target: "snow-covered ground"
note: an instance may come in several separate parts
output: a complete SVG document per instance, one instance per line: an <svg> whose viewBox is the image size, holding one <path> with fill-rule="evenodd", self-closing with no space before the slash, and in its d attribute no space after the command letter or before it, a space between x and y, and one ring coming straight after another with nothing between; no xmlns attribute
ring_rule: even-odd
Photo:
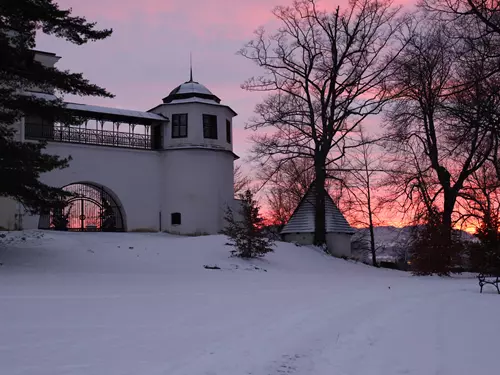
<svg viewBox="0 0 500 375"><path fill-rule="evenodd" d="M310 248L279 243L275 252L264 259L251 262L230 258L223 236L184 238L162 234L116 233L67 233L35 232L8 233L0 242L0 375L274 375L295 374L346 375L439 374L444 375L497 374L499 368L498 359L500 331L500 296L488 289L481 295L476 280L471 277L451 278L418 278L399 271L380 269L332 258ZM203 265L220 266L220 270L205 269Z"/></svg>

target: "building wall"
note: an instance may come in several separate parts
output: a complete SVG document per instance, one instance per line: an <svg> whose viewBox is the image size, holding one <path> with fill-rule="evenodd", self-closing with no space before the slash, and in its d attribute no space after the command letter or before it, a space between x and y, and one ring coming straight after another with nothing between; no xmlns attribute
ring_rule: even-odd
<svg viewBox="0 0 500 375"><path fill-rule="evenodd" d="M327 248L329 252L333 255L341 257L342 256L351 257L351 239L352 235L343 233L327 233L326 236Z"/></svg>
<svg viewBox="0 0 500 375"><path fill-rule="evenodd" d="M287 234L283 234L283 237L284 241L288 242L297 243L303 245L312 245L314 241L314 234L312 233L285 233Z"/></svg>
<svg viewBox="0 0 500 375"><path fill-rule="evenodd" d="M49 185L61 187L72 183L83 182L92 182L103 186L109 190L118 198L123 210L126 230L146 229L159 230L160 194L160 156L158 152L150 151L75 144L48 143L45 153L60 155L64 157L71 155L70 167L65 169L52 171L41 176L41 181ZM23 229L31 229L38 228L39 215L33 216L28 215L23 218Z"/></svg>
<svg viewBox="0 0 500 375"><path fill-rule="evenodd" d="M3 197L0 197L0 230L12 230L16 229L16 219L17 205L15 201L11 199Z"/></svg>
<svg viewBox="0 0 500 375"><path fill-rule="evenodd" d="M164 147L166 148L196 145L201 145L207 147L213 147L222 148L232 152L232 144L227 142L226 137L226 120L232 121L233 114L227 107L200 103L177 103L175 104L164 104L152 110L152 112L162 115L170 119L164 130ZM188 113L188 136L185 138L172 138L172 114L183 114ZM217 127L218 139L213 139L204 138L203 129L203 114L217 115Z"/></svg>
<svg viewBox="0 0 500 375"><path fill-rule="evenodd" d="M223 220L226 206L233 204L233 157L231 153L220 151L191 149L163 151L164 158L162 192L163 198L162 209L164 219L162 229L170 232L184 234L218 233L225 225ZM173 225L171 221L171 213L181 213L181 225Z"/></svg>
<svg viewBox="0 0 500 375"><path fill-rule="evenodd" d="M340 257L344 256L351 257L351 234L337 233L327 233L326 236L327 249L332 255ZM312 245L314 242L314 233L287 233L282 235L285 242L297 243L303 245Z"/></svg>

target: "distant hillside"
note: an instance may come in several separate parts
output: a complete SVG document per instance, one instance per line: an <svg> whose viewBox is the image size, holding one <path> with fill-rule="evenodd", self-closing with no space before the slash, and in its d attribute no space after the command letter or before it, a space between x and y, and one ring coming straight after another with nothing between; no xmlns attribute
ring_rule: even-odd
<svg viewBox="0 0 500 375"><path fill-rule="evenodd" d="M380 226L375 228L375 242L379 259L393 260L400 254L404 254L410 243L412 230L416 226L410 226L399 228L391 226ZM362 248L369 244L369 228L358 228L352 239L353 245L353 252L361 256L363 252ZM458 231L464 241L477 241L477 239L471 234L464 231Z"/></svg>

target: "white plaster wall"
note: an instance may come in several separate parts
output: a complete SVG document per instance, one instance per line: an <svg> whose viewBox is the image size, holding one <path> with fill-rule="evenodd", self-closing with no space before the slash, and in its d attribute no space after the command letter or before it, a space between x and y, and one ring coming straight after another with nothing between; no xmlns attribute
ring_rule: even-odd
<svg viewBox="0 0 500 375"><path fill-rule="evenodd" d="M11 230L14 230L15 228L16 209L17 205L15 201L9 198L4 197L0 197L0 228Z"/></svg>
<svg viewBox="0 0 500 375"><path fill-rule="evenodd" d="M165 179L163 183L163 199L162 210L163 214L162 229L171 232L183 234L190 234L201 233L216 234L224 227L223 219L226 206L234 203L233 180L233 157L231 153L222 151L191 149L187 150L177 149L163 152L164 156L163 160L164 164L162 173ZM181 213L181 225L171 225L171 214L176 212Z"/></svg>
<svg viewBox="0 0 500 375"><path fill-rule="evenodd" d="M351 240L352 234L336 233L327 233L326 236L327 248L329 252L333 255L341 257L342 256L351 257Z"/></svg>
<svg viewBox="0 0 500 375"><path fill-rule="evenodd" d="M115 148L99 146L57 143L49 143L45 151L46 153L55 154L65 157L71 155L70 167L65 169L52 171L41 176L41 181L47 184L60 187L77 182L93 182L104 186L117 196L124 211L125 230L130 230L147 228L159 231L160 193L160 156L158 152L153 151ZM23 228L28 229L38 228L39 215L35 216L26 216L23 220Z"/></svg>
<svg viewBox="0 0 500 375"><path fill-rule="evenodd" d="M293 243L297 243L303 245L313 245L314 235L313 233L288 233L283 235L283 237L284 241Z"/></svg>
<svg viewBox="0 0 500 375"><path fill-rule="evenodd" d="M339 257L344 256L351 257L351 234L335 233L327 233L326 236L327 249L331 254ZM283 235L283 240L287 242L298 243L304 245L312 245L314 241L314 233L288 233Z"/></svg>
<svg viewBox="0 0 500 375"><path fill-rule="evenodd" d="M232 142L228 143L226 139L226 120L232 121L233 114L227 107L200 103L176 103L172 104L164 104L151 111L165 116L171 120L165 127L164 132L164 148L180 146L193 145L216 146L228 150L232 150ZM181 114L188 113L188 136L185 138L172 138L172 114ZM204 138L203 133L203 114L217 115L218 139L212 139Z"/></svg>

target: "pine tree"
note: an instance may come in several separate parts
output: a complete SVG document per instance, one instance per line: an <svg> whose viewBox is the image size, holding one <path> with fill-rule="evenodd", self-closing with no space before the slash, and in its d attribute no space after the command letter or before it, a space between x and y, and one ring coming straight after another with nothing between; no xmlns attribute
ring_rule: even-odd
<svg viewBox="0 0 500 375"><path fill-rule="evenodd" d="M254 199L251 191L247 190L244 194L240 194L241 205L240 214L240 218L235 218L231 208L227 209L226 215L227 227L221 232L229 237L229 242L225 244L232 247L231 254L238 257L250 259L249 258L263 257L267 252L273 252L274 240L266 235L264 231L264 220L259 213L259 207Z"/></svg>
<svg viewBox="0 0 500 375"><path fill-rule="evenodd" d="M65 110L62 100L48 100L25 93L34 89L57 94L73 94L83 96L92 96L113 97L105 89L90 83L79 73L73 73L45 66L34 60L35 37L37 31L56 36L77 45L106 38L112 34L112 29L96 30L95 23L88 23L85 18L70 15L72 10L63 10L52 0L0 0L0 196L10 197L20 202L32 213L38 212L47 207L52 207L69 194L61 189L48 186L38 181L41 174L53 170L67 167L70 159L44 154L45 143L23 143L16 140L12 125L28 114L34 114L48 121L69 124L79 123L80 119Z"/></svg>

